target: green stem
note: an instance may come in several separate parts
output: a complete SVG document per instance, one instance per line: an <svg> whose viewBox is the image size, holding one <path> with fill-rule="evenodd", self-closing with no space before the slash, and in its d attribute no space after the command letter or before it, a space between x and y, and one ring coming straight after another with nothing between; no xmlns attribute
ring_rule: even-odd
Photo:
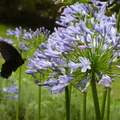
<svg viewBox="0 0 120 120"><path fill-rule="evenodd" d="M104 116L105 106L106 101L107 91L106 86L104 90L102 105L101 108L101 120L103 120Z"/></svg>
<svg viewBox="0 0 120 120"><path fill-rule="evenodd" d="M82 120L86 120L86 99L87 93L84 93L83 96L83 109Z"/></svg>
<svg viewBox="0 0 120 120"><path fill-rule="evenodd" d="M22 70L21 72L22 67L20 67L19 70L19 90L18 94L19 92L18 97L17 105L16 112L16 120L19 120L19 116L20 108L20 103L21 91L21 74Z"/></svg>
<svg viewBox="0 0 120 120"><path fill-rule="evenodd" d="M110 112L110 95L111 89L109 88L107 88L108 93L107 96L108 96L107 99L107 119L105 120L109 120Z"/></svg>
<svg viewBox="0 0 120 120"><path fill-rule="evenodd" d="M118 31L119 31L119 27L120 19L120 8L119 11L117 18L116 25Z"/></svg>
<svg viewBox="0 0 120 120"><path fill-rule="evenodd" d="M39 90L38 95L39 93L38 98L38 120L41 120L41 87L39 87L38 90Z"/></svg>
<svg viewBox="0 0 120 120"><path fill-rule="evenodd" d="M70 103L69 94L69 90L67 86L65 89L65 93L66 105L66 120L70 120Z"/></svg>
<svg viewBox="0 0 120 120"><path fill-rule="evenodd" d="M41 88L42 87L38 86L38 120L41 120ZM40 73L40 83L42 78L42 77Z"/></svg>
<svg viewBox="0 0 120 120"><path fill-rule="evenodd" d="M94 72L92 72L91 81L92 92L94 104L96 117L96 120L101 120L100 115L100 111L98 98L96 85L95 76Z"/></svg>

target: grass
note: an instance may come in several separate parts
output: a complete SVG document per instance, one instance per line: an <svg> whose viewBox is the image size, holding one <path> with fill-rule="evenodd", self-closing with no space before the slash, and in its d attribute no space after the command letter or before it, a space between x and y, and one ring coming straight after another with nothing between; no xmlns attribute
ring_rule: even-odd
<svg viewBox="0 0 120 120"><path fill-rule="evenodd" d="M21 96L20 109L20 113L19 120L37 120L38 116L38 94L39 86L38 86L34 83L34 79L29 75L28 76L25 72L27 64L27 60L26 62L22 67L22 81ZM42 117L41 120L65 120L65 94L58 94L50 95L49 90L50 89L44 89L42 86L42 100L41 113ZM119 120L120 118L120 106L119 108L120 96L119 94L120 90L120 79L118 78L112 83L111 102L111 107L110 105L111 111L110 116L110 120ZM15 120L16 114L16 103L17 103L14 99L10 98L7 98L3 99L4 97L2 93L1 95L2 99L0 102L0 120ZM70 108L71 115L70 113L71 120L83 120L79 118L81 118L82 104L83 94L79 91L74 88L72 88L71 101L71 105L70 103L71 110ZM94 109L92 96L91 91L91 87L88 88L87 99L87 120L95 120L95 114ZM14 71L12 75L9 80L9 81L7 81L2 78L0 78L0 87L2 90L2 87L7 86L9 86L10 83L14 82L18 83L19 73L19 68L15 73ZM0 25L0 36L4 38L6 38L6 36L5 34L7 29L9 29L9 27L4 25ZM99 85L98 87L97 85L100 104L103 96L103 86ZM119 69L116 69L115 72L119 73L120 71ZM1 61L0 66L3 62L2 57L0 61ZM12 80L11 82L10 80L11 78Z"/></svg>

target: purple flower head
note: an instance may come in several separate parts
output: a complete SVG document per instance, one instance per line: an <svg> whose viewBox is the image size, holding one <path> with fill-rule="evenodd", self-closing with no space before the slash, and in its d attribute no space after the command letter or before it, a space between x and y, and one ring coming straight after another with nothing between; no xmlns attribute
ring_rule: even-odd
<svg viewBox="0 0 120 120"><path fill-rule="evenodd" d="M38 48L35 52L32 59L29 59L29 66L28 64L29 69L35 69L36 71L27 71L25 72L36 75L36 72L48 72L48 78L42 83L37 82L37 85L41 86L45 86L45 88L50 88L51 94L62 93L65 87L70 85L79 86L82 88L82 92L86 92L88 85L89 80L91 83L91 73L94 72L96 76L96 78L100 78L100 73L104 74L98 84L103 84L108 87L112 79L108 78L109 74L110 76L112 63L120 57L119 43L120 35L117 30L114 26L116 21L115 15L110 16L106 16L105 13L106 3L97 2L98 1L93 1L93 5L97 5L97 9L95 12L91 5L87 5L79 3L78 2L72 5L66 7L60 17L60 21L55 22L62 27L54 28L54 32L50 35L46 41L42 41ZM44 27L40 29L37 29L34 33L31 29L29 32L31 36L31 40L36 36L40 34L40 31L44 31ZM101 6L98 5L100 3ZM33 78L37 79L36 77Z"/></svg>

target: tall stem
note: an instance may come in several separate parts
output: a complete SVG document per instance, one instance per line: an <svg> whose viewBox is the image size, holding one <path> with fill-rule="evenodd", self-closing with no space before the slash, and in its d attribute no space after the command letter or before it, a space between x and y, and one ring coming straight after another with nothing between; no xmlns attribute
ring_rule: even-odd
<svg viewBox="0 0 120 120"><path fill-rule="evenodd" d="M108 92L107 97L107 119L105 120L109 120L110 112L110 93L111 89L109 88L107 88L107 94Z"/></svg>
<svg viewBox="0 0 120 120"><path fill-rule="evenodd" d="M39 85L38 90L38 120L41 120L41 87ZM39 78L41 84L42 75L40 73L40 80Z"/></svg>
<svg viewBox="0 0 120 120"><path fill-rule="evenodd" d="M119 30L120 19L120 7L119 10L117 18L116 25L118 32L120 29Z"/></svg>
<svg viewBox="0 0 120 120"><path fill-rule="evenodd" d="M103 95L103 99L101 109L101 120L103 120L104 116L105 106L107 93L107 88L105 87Z"/></svg>
<svg viewBox="0 0 120 120"><path fill-rule="evenodd" d="M84 93L83 96L83 109L82 120L86 120L86 99L87 93Z"/></svg>
<svg viewBox="0 0 120 120"><path fill-rule="evenodd" d="M66 104L65 108L66 106L66 120L70 120L70 101L69 90L67 86L65 89L65 94Z"/></svg>
<svg viewBox="0 0 120 120"><path fill-rule="evenodd" d="M20 108L20 103L21 91L21 74L22 70L21 72L22 67L20 67L19 70L19 90L18 94L19 92L18 97L17 105L16 112L16 120L19 120L19 116Z"/></svg>
<svg viewBox="0 0 120 120"><path fill-rule="evenodd" d="M96 85L95 76L94 72L92 72L91 81L92 92L94 104L96 116L96 120L101 120L100 115L100 111L98 98Z"/></svg>

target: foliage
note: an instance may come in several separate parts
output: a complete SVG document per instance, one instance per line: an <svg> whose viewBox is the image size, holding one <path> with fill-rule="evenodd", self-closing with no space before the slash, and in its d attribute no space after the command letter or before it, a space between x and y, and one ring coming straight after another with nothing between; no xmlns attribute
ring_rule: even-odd
<svg viewBox="0 0 120 120"><path fill-rule="evenodd" d="M59 5L55 5L52 1L48 0L17 0L10 1L6 0L1 0L0 5L0 9L1 23L5 23L10 25L17 26L17 25L22 26L29 28L34 28L34 29L41 26L41 27L43 26L49 29L53 30L53 26L55 26L55 20L58 16L58 12L57 12L59 7L60 7Z"/></svg>

